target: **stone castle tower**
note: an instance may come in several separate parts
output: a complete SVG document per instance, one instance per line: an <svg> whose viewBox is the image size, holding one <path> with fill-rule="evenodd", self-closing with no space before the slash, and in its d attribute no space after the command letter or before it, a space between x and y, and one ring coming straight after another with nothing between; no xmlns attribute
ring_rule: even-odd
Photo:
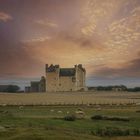
<svg viewBox="0 0 140 140"><path fill-rule="evenodd" d="M53 91L82 91L86 89L85 80L86 72L85 68L83 68L81 64L73 66L75 67L73 68L60 68L60 66L59 65L55 65L51 64L49 67L47 63L46 65L46 91L50 92Z"/></svg>

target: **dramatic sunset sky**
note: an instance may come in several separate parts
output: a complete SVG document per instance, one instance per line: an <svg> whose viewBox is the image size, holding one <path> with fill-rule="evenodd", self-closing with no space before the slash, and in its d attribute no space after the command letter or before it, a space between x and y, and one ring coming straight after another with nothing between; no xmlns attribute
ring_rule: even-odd
<svg viewBox="0 0 140 140"><path fill-rule="evenodd" d="M0 0L0 84L8 84L6 83L14 84L27 85L30 80L38 79L45 74L44 64L60 64L61 67L73 67L73 65L81 63L87 69L87 85L106 85L123 84L131 87L136 86L140 86L140 0Z"/></svg>

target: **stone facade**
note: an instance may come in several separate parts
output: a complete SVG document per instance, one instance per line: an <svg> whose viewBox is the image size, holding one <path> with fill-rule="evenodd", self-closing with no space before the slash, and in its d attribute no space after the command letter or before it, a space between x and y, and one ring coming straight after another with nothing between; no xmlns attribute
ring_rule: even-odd
<svg viewBox="0 0 140 140"><path fill-rule="evenodd" d="M75 67L73 68L60 68L60 66L58 65L52 65L52 63L49 67L47 63L46 66L46 91L50 92L55 91L82 91L86 89L85 80L86 71L85 68L83 68L81 64L73 66Z"/></svg>
<svg viewBox="0 0 140 140"><path fill-rule="evenodd" d="M43 76L42 76L40 81L32 81L30 82L30 86L25 87L25 92L28 92L26 93L31 92L46 92L46 78Z"/></svg>
<svg viewBox="0 0 140 140"><path fill-rule="evenodd" d="M31 87L31 89L30 87L31 92L39 92L39 81L31 81L30 83Z"/></svg>
<svg viewBox="0 0 140 140"><path fill-rule="evenodd" d="M43 76L42 76L40 81L39 82L39 92L46 92L46 78Z"/></svg>
<svg viewBox="0 0 140 140"><path fill-rule="evenodd" d="M26 86L25 89L26 94L27 93L31 92L31 87L30 86Z"/></svg>

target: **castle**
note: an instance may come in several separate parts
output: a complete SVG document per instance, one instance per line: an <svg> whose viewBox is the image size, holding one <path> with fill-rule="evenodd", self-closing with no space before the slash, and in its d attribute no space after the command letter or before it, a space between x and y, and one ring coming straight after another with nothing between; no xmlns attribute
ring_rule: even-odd
<svg viewBox="0 0 140 140"><path fill-rule="evenodd" d="M86 71L82 66L81 64L73 66L75 67L73 68L60 68L60 66L58 65L50 65L49 67L47 63L46 66L46 90L50 92L51 91L74 91L85 90L85 79Z"/></svg>
<svg viewBox="0 0 140 140"><path fill-rule="evenodd" d="M45 69L46 77L43 76L40 81L32 81L30 87L25 87L25 92L49 92L66 91L82 91L86 90L85 80L86 72L85 68L82 67L82 64L75 65L73 68L60 68L60 66L59 65L55 65L51 64L50 67L47 63Z"/></svg>

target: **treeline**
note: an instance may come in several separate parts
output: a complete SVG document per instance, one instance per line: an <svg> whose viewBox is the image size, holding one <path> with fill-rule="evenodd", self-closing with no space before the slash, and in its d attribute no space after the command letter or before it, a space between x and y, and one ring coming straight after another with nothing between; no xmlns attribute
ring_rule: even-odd
<svg viewBox="0 0 140 140"><path fill-rule="evenodd" d="M15 85L0 85L0 92L5 92L14 93L19 92L20 88L19 86Z"/></svg>
<svg viewBox="0 0 140 140"><path fill-rule="evenodd" d="M130 92L139 92L140 91L140 87L136 87L134 88L127 88L127 91Z"/></svg>
<svg viewBox="0 0 140 140"><path fill-rule="evenodd" d="M103 91L122 91L135 92L140 92L140 87L128 88L124 85L115 85L113 86L102 86L92 87L88 87L88 90Z"/></svg>
<svg viewBox="0 0 140 140"><path fill-rule="evenodd" d="M110 91L114 90L121 91L126 91L127 89L127 87L123 85L117 86L119 85L114 85L116 86L102 86L92 87L88 87L88 90L92 90L103 91Z"/></svg>

